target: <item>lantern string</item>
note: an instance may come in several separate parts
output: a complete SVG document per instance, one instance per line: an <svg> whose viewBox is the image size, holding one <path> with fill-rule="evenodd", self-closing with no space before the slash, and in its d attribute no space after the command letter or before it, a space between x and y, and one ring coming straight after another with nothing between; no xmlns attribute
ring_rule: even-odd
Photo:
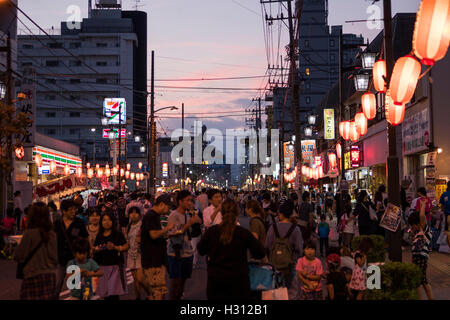
<svg viewBox="0 0 450 320"><path fill-rule="evenodd" d="M427 74L433 67L434 66L430 66L419 76L419 80Z"/></svg>

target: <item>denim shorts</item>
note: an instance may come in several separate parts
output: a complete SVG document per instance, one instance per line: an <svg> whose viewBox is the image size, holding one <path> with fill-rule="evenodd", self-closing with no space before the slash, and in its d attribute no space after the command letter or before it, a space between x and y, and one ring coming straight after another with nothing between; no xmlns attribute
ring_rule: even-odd
<svg viewBox="0 0 450 320"><path fill-rule="evenodd" d="M177 259L176 258L172 256L168 256L168 269L169 277L172 279L181 279L179 278L187 279L191 278L193 267L193 256Z"/></svg>

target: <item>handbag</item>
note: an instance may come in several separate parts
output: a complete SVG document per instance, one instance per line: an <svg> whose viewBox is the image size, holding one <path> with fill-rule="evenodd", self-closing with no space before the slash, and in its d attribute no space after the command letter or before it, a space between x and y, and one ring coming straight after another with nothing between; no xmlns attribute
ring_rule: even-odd
<svg viewBox="0 0 450 320"><path fill-rule="evenodd" d="M262 300L289 300L287 287L283 287L272 290L264 291L262 293Z"/></svg>
<svg viewBox="0 0 450 320"><path fill-rule="evenodd" d="M41 240L39 244L33 249L27 257L24 262L19 262L17 266L16 275L16 279L24 279L24 269L42 245L43 244L43 240Z"/></svg>
<svg viewBox="0 0 450 320"><path fill-rule="evenodd" d="M249 269L250 287L252 291L257 291L270 290L275 288L275 280L274 275L275 277L274 268L270 265L265 265L261 266L254 263L249 263Z"/></svg>

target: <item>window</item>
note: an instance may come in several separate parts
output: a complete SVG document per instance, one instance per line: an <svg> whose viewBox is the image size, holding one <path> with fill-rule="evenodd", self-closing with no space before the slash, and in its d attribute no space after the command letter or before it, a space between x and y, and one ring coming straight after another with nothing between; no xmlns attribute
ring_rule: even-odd
<svg viewBox="0 0 450 320"><path fill-rule="evenodd" d="M72 100L79 100L82 98L80 96L76 95L71 95L70 98Z"/></svg>
<svg viewBox="0 0 450 320"><path fill-rule="evenodd" d="M71 118L78 117L79 119L80 115L80 112L70 112L70 116Z"/></svg>
<svg viewBox="0 0 450 320"><path fill-rule="evenodd" d="M107 62L105 61L97 61L96 64L96 66L107 66Z"/></svg>
<svg viewBox="0 0 450 320"><path fill-rule="evenodd" d="M53 49L58 48L63 48L63 43L55 42L50 42L52 43L48 43L48 47Z"/></svg>
<svg viewBox="0 0 450 320"><path fill-rule="evenodd" d="M46 95L45 98L45 100L55 100L56 98L56 96L54 95Z"/></svg>
<svg viewBox="0 0 450 320"><path fill-rule="evenodd" d="M311 88L311 83L307 82L305 84L305 89L309 91Z"/></svg>
<svg viewBox="0 0 450 320"><path fill-rule="evenodd" d="M77 84L81 83L80 80L81 79L70 79L70 84Z"/></svg>
<svg viewBox="0 0 450 320"><path fill-rule="evenodd" d="M330 47L335 47L335 40L334 39L330 39Z"/></svg>
<svg viewBox="0 0 450 320"><path fill-rule="evenodd" d="M107 84L107 79L103 78L99 78L101 79L96 79L96 83L99 84Z"/></svg>
<svg viewBox="0 0 450 320"><path fill-rule="evenodd" d="M57 60L50 60L46 61L46 66L49 67L55 67L59 65L59 61Z"/></svg>
<svg viewBox="0 0 450 320"><path fill-rule="evenodd" d="M54 112L46 112L46 117L49 118L55 118L56 117L56 113Z"/></svg>
<svg viewBox="0 0 450 320"><path fill-rule="evenodd" d="M23 49L32 49L35 47L31 44L23 44Z"/></svg>
<svg viewBox="0 0 450 320"><path fill-rule="evenodd" d="M69 64L71 67L80 66L81 66L81 61L79 60L71 60L70 62L69 60Z"/></svg>
<svg viewBox="0 0 450 320"><path fill-rule="evenodd" d="M104 99L107 97L102 95L97 95L96 98L97 100L104 101Z"/></svg>
<svg viewBox="0 0 450 320"><path fill-rule="evenodd" d="M79 129L77 128L73 128L69 130L69 134L72 135L77 135L79 131Z"/></svg>
<svg viewBox="0 0 450 320"><path fill-rule="evenodd" d="M32 66L34 64L31 62L23 62L22 65L22 67L28 66Z"/></svg>
<svg viewBox="0 0 450 320"><path fill-rule="evenodd" d="M310 104L311 102L311 97L307 97L305 98L306 104Z"/></svg>
<svg viewBox="0 0 450 320"><path fill-rule="evenodd" d="M107 43L97 43L96 46L98 48L103 48L107 47Z"/></svg>
<svg viewBox="0 0 450 320"><path fill-rule="evenodd" d="M308 48L309 48L309 40L305 40L305 47Z"/></svg>
<svg viewBox="0 0 450 320"><path fill-rule="evenodd" d="M46 132L47 135L55 135L56 133L56 129L47 129Z"/></svg>
<svg viewBox="0 0 450 320"><path fill-rule="evenodd" d="M56 84L56 79L46 79L46 83L52 84Z"/></svg>
<svg viewBox="0 0 450 320"><path fill-rule="evenodd" d="M70 43L70 48L73 49L79 48L81 47L81 43L79 42L74 42Z"/></svg>
<svg viewBox="0 0 450 320"><path fill-rule="evenodd" d="M336 57L334 53L331 53L330 56L330 61L333 62L336 60Z"/></svg>
<svg viewBox="0 0 450 320"><path fill-rule="evenodd" d="M309 67L305 69L305 74L308 76L310 76L310 68Z"/></svg>

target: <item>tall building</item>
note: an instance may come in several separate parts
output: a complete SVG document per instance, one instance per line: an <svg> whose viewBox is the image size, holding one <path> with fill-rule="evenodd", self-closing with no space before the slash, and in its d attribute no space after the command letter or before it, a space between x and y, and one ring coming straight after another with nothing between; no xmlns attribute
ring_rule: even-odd
<svg viewBox="0 0 450 320"><path fill-rule="evenodd" d="M93 158L95 148L96 161L106 162L109 153L108 139L103 138L101 119L103 114L103 103L105 98L126 98L126 122L124 126L130 134L142 136L145 140L147 110L146 105L147 70L146 47L147 30L146 13L136 11L130 12L122 11L120 1L112 0L97 0L93 8L89 7L89 16L77 25L61 21L61 35L52 35L53 40L45 35L18 35L18 53L19 69L28 66L33 66L37 73L37 129L40 133L81 146L81 155L86 155L90 162ZM96 128L94 133L90 128Z"/></svg>
<svg viewBox="0 0 450 320"><path fill-rule="evenodd" d="M320 112L320 110L316 110L323 97L332 87L338 79L339 75L339 36L343 26L328 26L328 0L304 0L303 5L299 30L299 61L298 61L300 81L300 99L299 103L300 109L301 123L306 123L308 114ZM277 88L274 90L273 103L273 123L275 128L279 128L278 123L283 122L285 134L289 136L294 132L293 125L291 103L291 92L286 93L286 88ZM356 57L361 50L357 48L343 49L343 67L354 65ZM353 34L343 34L343 44L364 44L364 37ZM284 105L284 120L282 113L283 103Z"/></svg>

